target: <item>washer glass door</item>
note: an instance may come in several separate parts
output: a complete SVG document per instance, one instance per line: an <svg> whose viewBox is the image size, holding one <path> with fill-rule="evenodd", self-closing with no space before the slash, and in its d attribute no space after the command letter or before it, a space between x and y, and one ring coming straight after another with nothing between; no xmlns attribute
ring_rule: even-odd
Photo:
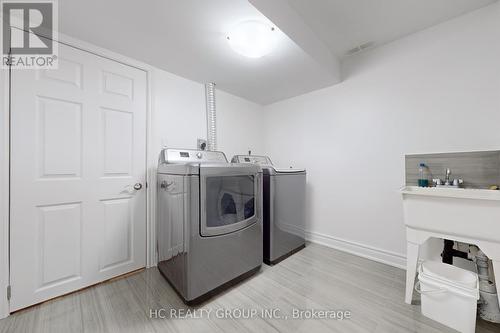
<svg viewBox="0 0 500 333"><path fill-rule="evenodd" d="M240 168L228 167L220 167L216 168L200 168L201 182L200 181L201 225L200 230L202 236L211 236L225 234L239 230L257 222L259 214L257 207L260 202L259 195L259 184L260 178L259 174L244 167Z"/></svg>

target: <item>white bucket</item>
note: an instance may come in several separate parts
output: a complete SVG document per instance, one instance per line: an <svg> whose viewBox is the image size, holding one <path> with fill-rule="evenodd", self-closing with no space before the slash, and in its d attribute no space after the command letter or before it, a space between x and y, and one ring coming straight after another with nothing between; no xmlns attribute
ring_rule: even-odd
<svg viewBox="0 0 500 333"><path fill-rule="evenodd" d="M418 281L414 289L421 294L421 309L423 315L461 332L467 333L471 333L475 332L477 307L477 301L479 298L479 284L477 274L454 266L437 262L429 261L423 263L419 268Z"/></svg>

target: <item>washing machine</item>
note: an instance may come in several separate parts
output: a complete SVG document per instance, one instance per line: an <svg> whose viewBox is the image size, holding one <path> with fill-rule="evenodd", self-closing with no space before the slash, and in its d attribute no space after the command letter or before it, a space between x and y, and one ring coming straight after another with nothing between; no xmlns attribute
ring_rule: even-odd
<svg viewBox="0 0 500 333"><path fill-rule="evenodd" d="M281 261L305 247L305 219L306 181L306 169L282 168L278 168L274 166L270 158L266 156L248 155L237 155L232 158L232 162L237 163L246 163L250 165L259 165L263 171L263 216L264 238L263 244L264 258L264 262L269 265L273 265Z"/></svg>
<svg viewBox="0 0 500 333"><path fill-rule="evenodd" d="M230 286L257 272L260 268L263 260L262 199L262 169L256 165L229 163L223 152L180 149L163 149L160 155L157 176L157 225L158 267L160 272L171 284L186 304L191 305L200 303Z"/></svg>

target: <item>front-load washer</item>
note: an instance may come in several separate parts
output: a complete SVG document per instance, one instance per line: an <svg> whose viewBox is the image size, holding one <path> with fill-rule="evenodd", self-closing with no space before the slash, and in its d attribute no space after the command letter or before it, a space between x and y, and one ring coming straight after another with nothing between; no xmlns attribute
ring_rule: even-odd
<svg viewBox="0 0 500 333"><path fill-rule="evenodd" d="M225 288L258 271L263 261L262 202L262 172L260 167L255 165L228 163L223 152L180 149L163 149L160 155L157 176L157 225L158 267L161 273L171 284L187 305L199 303Z"/></svg>
<svg viewBox="0 0 500 333"><path fill-rule="evenodd" d="M276 168L268 156L244 155L237 155L232 158L232 162L237 163L247 163L253 165L259 165L263 171L263 216L264 238L263 246L264 256L264 262L269 265L273 265L277 263L305 247L305 219L306 181L306 170L288 168L284 169Z"/></svg>

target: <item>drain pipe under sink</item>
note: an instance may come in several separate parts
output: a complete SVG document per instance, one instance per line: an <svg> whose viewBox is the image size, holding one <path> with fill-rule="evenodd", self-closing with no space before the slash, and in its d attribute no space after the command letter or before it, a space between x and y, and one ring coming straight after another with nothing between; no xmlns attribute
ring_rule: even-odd
<svg viewBox="0 0 500 333"><path fill-rule="evenodd" d="M473 259L476 264L478 273L479 281L480 300L479 307L479 315L484 320L496 323L500 323L500 309L497 294L497 286L489 278L489 271L490 259L475 245L469 247L475 254Z"/></svg>

